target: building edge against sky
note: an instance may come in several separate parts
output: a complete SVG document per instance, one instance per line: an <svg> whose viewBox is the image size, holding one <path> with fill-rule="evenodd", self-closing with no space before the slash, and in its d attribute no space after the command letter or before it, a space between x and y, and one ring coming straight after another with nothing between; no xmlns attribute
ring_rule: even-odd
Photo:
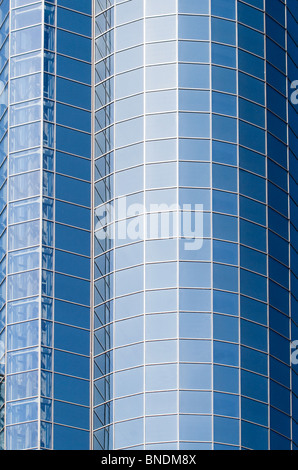
<svg viewBox="0 0 298 470"><path fill-rule="evenodd" d="M290 85L297 80L297 0L137 0L123 1L61 0L53 1L4 0L0 3L1 41L1 243L0 418L0 444L1 448L88 449L295 449L297 444L297 366L291 363L291 342L297 340L297 182L297 109Z"/></svg>

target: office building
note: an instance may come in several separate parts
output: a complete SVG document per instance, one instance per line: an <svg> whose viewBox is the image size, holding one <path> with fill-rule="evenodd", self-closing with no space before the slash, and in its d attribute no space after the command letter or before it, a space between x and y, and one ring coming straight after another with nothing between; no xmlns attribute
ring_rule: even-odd
<svg viewBox="0 0 298 470"><path fill-rule="evenodd" d="M297 424L298 370L295 359L298 289L297 240L297 0L3 0L0 5L1 58L1 141L1 205L0 446L4 449L125 449L146 450L295 449L298 444Z"/></svg>

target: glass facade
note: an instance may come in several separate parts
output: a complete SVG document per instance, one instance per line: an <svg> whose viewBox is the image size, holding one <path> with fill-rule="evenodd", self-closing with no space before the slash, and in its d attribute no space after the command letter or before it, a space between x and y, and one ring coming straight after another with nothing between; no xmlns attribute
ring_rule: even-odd
<svg viewBox="0 0 298 470"><path fill-rule="evenodd" d="M2 191L2 265L1 330L1 357L1 373L6 379L1 384L1 395L5 388L5 408L1 414L1 427L6 427L0 444L7 449L20 449L89 448L90 423L90 303L91 155L91 47L92 18L91 2L68 2L15 0L2 2L1 9L3 40L8 31L10 41L3 44L1 58L4 64L9 57L9 68L2 68L3 87L7 97L1 101L3 138L1 144L3 184ZM9 113L4 114L9 102Z"/></svg>
<svg viewBox="0 0 298 470"><path fill-rule="evenodd" d="M1 62L0 71L1 259L0 350L0 449L124 449L147 450L296 449L297 443L297 370L291 362L291 342L298 340L296 311L297 287L297 107L290 96L297 74L297 0L3 0L0 4Z"/></svg>
<svg viewBox="0 0 298 470"><path fill-rule="evenodd" d="M1 63L0 68L0 116L0 152L1 178L0 201L1 207L0 211L1 215L0 242L1 274L0 287L1 291L0 298L0 393L0 449L4 448L5 391L5 338L6 332L5 328L6 306L6 255L7 233L7 166L8 144L8 79L9 38L9 1L2 1L0 8L0 34L1 40L0 59Z"/></svg>

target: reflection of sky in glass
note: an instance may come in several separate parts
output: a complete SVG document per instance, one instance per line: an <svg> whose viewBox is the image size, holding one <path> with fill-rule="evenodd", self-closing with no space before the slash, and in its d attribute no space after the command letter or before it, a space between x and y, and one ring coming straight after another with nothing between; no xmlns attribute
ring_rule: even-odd
<svg viewBox="0 0 298 470"><path fill-rule="evenodd" d="M92 28L91 1L65 0L62 5L46 4L43 18L43 2L11 1L10 20L0 26L5 37L10 29L10 47L3 44L0 79L0 151L2 178L0 205L1 222L0 247L1 256L0 299L7 312L0 317L0 374L6 364L6 447L69 449L89 448L89 413L91 385L93 405L94 449L219 449L290 448L295 437L290 415L295 408L295 396L291 397L290 384L295 382L295 372L289 369L289 353L290 317L295 321L294 253L297 248L294 224L288 225L295 209L296 184L293 178L296 166L293 109L289 108L286 93L287 81L296 81L292 40L285 41L285 24L294 38L291 6L279 1L266 2L266 13L263 0L246 3L227 0L120 2L102 12L102 6L95 1L95 140L92 146L91 34ZM195 221L194 204L200 204L201 229L197 250L174 230L168 234L151 226L158 219L151 205L164 203L173 217L184 204ZM93 322L94 382L90 383L90 317ZM94 296L90 299L90 263L94 253ZM10 2L1 3L0 22L4 21ZM90 213L93 199L96 218L92 227ZM10 84L5 58L10 50ZM95 179L95 194L91 199L91 172ZM132 213L133 204L143 208L139 214ZM96 229L92 251L90 230ZM9 351L3 357L5 334ZM128 213L123 207L124 197L129 205ZM103 222L103 208L110 213ZM129 229L122 237L124 222ZM0 429L0 448L4 441ZM285 44L290 51L286 59Z"/></svg>

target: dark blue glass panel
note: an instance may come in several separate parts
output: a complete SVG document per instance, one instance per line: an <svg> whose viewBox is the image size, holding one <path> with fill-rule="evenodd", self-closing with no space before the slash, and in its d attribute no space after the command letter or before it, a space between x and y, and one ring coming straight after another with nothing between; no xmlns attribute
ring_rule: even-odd
<svg viewBox="0 0 298 470"><path fill-rule="evenodd" d="M89 305L90 301L90 285L88 281L60 274L56 274L55 279L55 294L57 298L68 301L85 305Z"/></svg>
<svg viewBox="0 0 298 470"><path fill-rule="evenodd" d="M89 232L66 226L57 223L55 224L56 234L56 244L57 248L75 253L82 254L88 256L90 255L90 234Z"/></svg>
<svg viewBox="0 0 298 470"><path fill-rule="evenodd" d="M60 199L89 207L91 195L90 194L90 184L80 180L72 178L65 177L60 175L56 175L56 198Z"/></svg>
<svg viewBox="0 0 298 470"><path fill-rule="evenodd" d="M90 111L91 107L91 89L89 86L58 77L57 80L57 87L56 91L57 95L57 100L71 105L81 107Z"/></svg>
<svg viewBox="0 0 298 470"><path fill-rule="evenodd" d="M58 300L55 300L55 320L59 322L80 327L89 329L90 325L90 309L86 307Z"/></svg>
<svg viewBox="0 0 298 470"><path fill-rule="evenodd" d="M91 84L91 65L85 62L77 60L57 54L57 74L63 77L82 82L87 84Z"/></svg>
<svg viewBox="0 0 298 470"><path fill-rule="evenodd" d="M65 30L69 30L76 33L91 37L92 25L91 17L84 15L78 13L67 9L59 8L58 6L57 11L57 27Z"/></svg>
<svg viewBox="0 0 298 470"><path fill-rule="evenodd" d="M64 127L57 125L56 128L56 143L57 149L66 152L70 153L75 154L82 157L91 158L91 139L89 134L74 130Z"/></svg>
<svg viewBox="0 0 298 470"><path fill-rule="evenodd" d="M54 448L57 450L89 450L89 432L65 426L54 425Z"/></svg>
<svg viewBox="0 0 298 470"><path fill-rule="evenodd" d="M76 354L67 352L55 350L54 355L55 371L63 374L67 374L73 376L89 379L90 371L90 357L85 357L81 355Z"/></svg>
<svg viewBox="0 0 298 470"><path fill-rule="evenodd" d="M89 402L89 381L58 374L56 373L54 376L54 390L55 398L59 400L63 400L74 403L88 406Z"/></svg>
<svg viewBox="0 0 298 470"><path fill-rule="evenodd" d="M56 169L57 173L61 173L67 176L71 176L77 178L84 179L88 181L90 180L91 171L91 167L90 160L85 159L70 155L57 151L56 154Z"/></svg>
<svg viewBox="0 0 298 470"><path fill-rule="evenodd" d="M91 133L91 115L89 112L76 108L61 104L62 103L57 103L56 108L56 117L57 123L66 126L70 127L74 129L78 129L87 132Z"/></svg>
<svg viewBox="0 0 298 470"><path fill-rule="evenodd" d="M83 4L81 0L57 0L57 4L67 8L91 15L92 11L92 4L91 0L84 0Z"/></svg>
<svg viewBox="0 0 298 470"><path fill-rule="evenodd" d="M243 447L250 449L261 450L268 450L268 430L264 427L258 426L248 422L243 421L241 425L242 435L242 443Z"/></svg>

